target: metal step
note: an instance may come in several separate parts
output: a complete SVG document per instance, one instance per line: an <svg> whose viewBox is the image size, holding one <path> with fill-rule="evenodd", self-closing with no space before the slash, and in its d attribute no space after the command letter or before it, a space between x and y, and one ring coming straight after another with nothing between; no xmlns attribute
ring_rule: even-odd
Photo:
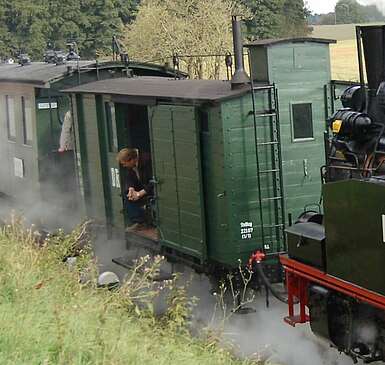
<svg viewBox="0 0 385 365"><path fill-rule="evenodd" d="M283 228L284 226L284 224L278 224L274 225L263 225L264 228Z"/></svg>
<svg viewBox="0 0 385 365"><path fill-rule="evenodd" d="M280 200L284 197L280 196L275 196L277 197L268 198L264 198L263 197L262 202L269 201Z"/></svg>
<svg viewBox="0 0 385 365"><path fill-rule="evenodd" d="M267 142L257 143L257 146L261 146L272 145L276 145L280 142L276 141L271 141Z"/></svg>
<svg viewBox="0 0 385 365"><path fill-rule="evenodd" d="M259 91L266 90L270 90L274 89L275 86L273 85L267 85L265 86L252 86L252 90Z"/></svg>
<svg viewBox="0 0 385 365"><path fill-rule="evenodd" d="M270 170L260 170L259 173L262 174L273 173L280 172L280 169L272 169Z"/></svg>
<svg viewBox="0 0 385 365"><path fill-rule="evenodd" d="M276 112L273 112L269 113L255 113L255 117L257 118L270 117L275 117L277 115ZM251 113L253 113L252 111Z"/></svg>
<svg viewBox="0 0 385 365"><path fill-rule="evenodd" d="M265 225L262 210L260 208L260 224L262 243L264 245L269 236L274 237L277 242L281 243L284 238L281 232L284 225L285 216L284 215L284 203L282 182L282 160L280 144L279 113L279 103L278 96L275 84L260 86L253 85L253 77L251 73L251 84L250 89L252 100L252 111L248 112L253 116L254 121L255 153L257 170L256 172L258 180L258 200L261 207L263 203L270 202L274 207L274 217L271 223L275 224ZM272 146L271 159L268 163L265 170L261 170L259 147ZM261 188L265 174L272 174L275 183L271 186L272 193L270 199L268 194L263 194ZM256 102L256 96L259 91L266 95L268 104L265 110L257 109ZM259 128L260 124L257 119L267 117L269 121L263 122L263 127L269 129L269 138L264 138L263 134L259 140L258 136ZM275 231L273 234L271 230Z"/></svg>

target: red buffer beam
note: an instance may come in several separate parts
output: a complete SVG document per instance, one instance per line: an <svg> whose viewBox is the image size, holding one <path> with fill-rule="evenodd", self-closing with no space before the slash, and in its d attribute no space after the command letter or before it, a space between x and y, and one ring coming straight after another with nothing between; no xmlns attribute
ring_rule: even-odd
<svg viewBox="0 0 385 365"><path fill-rule="evenodd" d="M289 315L283 320L293 326L300 323L305 323L309 321L309 317L306 311L306 307L308 303L308 286L315 283L344 294L355 299L369 304L382 310L385 310L385 297L381 295L350 283L329 275L315 268L299 262L295 260L288 258L287 255L283 255L279 257L286 273L286 282L288 294L288 307ZM299 313L296 314L294 306L295 298L299 301Z"/></svg>

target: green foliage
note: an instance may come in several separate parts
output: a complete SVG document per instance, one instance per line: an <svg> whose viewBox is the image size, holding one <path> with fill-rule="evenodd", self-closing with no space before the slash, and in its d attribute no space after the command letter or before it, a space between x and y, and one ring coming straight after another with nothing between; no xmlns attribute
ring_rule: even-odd
<svg viewBox="0 0 385 365"><path fill-rule="evenodd" d="M153 300L159 296L161 291L169 287L174 282L173 280L160 283L155 280L159 274L161 265L164 259L163 257L159 256L152 258L147 255L136 260L133 267L129 272L119 290L119 302L122 307L130 313L134 313L139 316L154 315Z"/></svg>
<svg viewBox="0 0 385 365"><path fill-rule="evenodd" d="M247 11L234 0L213 0L209 1L203 0L143 0L139 6L136 20L126 28L126 36L125 43L130 55L136 59L161 62L169 62L173 54L186 55L224 54L232 50L231 15L236 14L247 15ZM192 78L219 78L220 66L223 62L223 57L216 57L209 59L203 57L187 58L181 58L181 69L187 71Z"/></svg>
<svg viewBox="0 0 385 365"><path fill-rule="evenodd" d="M170 329L174 331L181 332L186 332L188 328L189 320L190 320L193 307L196 305L198 299L195 297L189 297L187 291L188 283L184 285L177 285L177 278L176 276L169 288L169 293L167 297L167 305L168 303L167 311L165 315L166 322L166 326Z"/></svg>
<svg viewBox="0 0 385 365"><path fill-rule="evenodd" d="M281 37L302 36L307 34L308 30L306 24L306 16L308 15L308 11L304 5L303 0L241 0L250 10L253 15L252 18L246 21L246 27L248 36L253 39L259 39Z"/></svg>
<svg viewBox="0 0 385 365"><path fill-rule="evenodd" d="M326 25L330 25L335 24L336 20L335 15L335 13L330 13L326 14L322 14L317 21L312 24Z"/></svg>
<svg viewBox="0 0 385 365"><path fill-rule="evenodd" d="M87 0L83 2L82 9L82 13L84 14L86 21L82 28L84 40L81 47L82 53L92 57L98 56L98 54L108 54L111 50L111 46L112 36L121 33L122 29L122 21L119 16L118 4L119 2L115 0Z"/></svg>
<svg viewBox="0 0 385 365"><path fill-rule="evenodd" d="M133 20L135 16L135 10L138 4L138 0L84 0L80 1L72 0L61 1L57 0L39 0L35 1L19 0L0 0L0 57L17 56L21 51L26 52L35 60L41 60L47 43L51 42L56 48L65 49L67 41L76 41L81 54L82 58L90 58L102 54L111 53L111 37L121 33L123 25Z"/></svg>
<svg viewBox="0 0 385 365"><path fill-rule="evenodd" d="M304 4L304 0L285 0L282 7L283 17L283 22L281 28L281 35L285 37L288 36L292 37L295 36L304 36L309 32L306 19L309 13Z"/></svg>
<svg viewBox="0 0 385 365"><path fill-rule="evenodd" d="M45 37L45 33L48 27L48 23L49 15L46 0L42 0L34 2L29 2L22 0L9 1L3 0L3 4L0 5L4 12L4 19L3 30L5 33L3 38L3 31L0 35L1 35L0 39L7 39L8 37L7 51L9 51L14 55L20 52L28 52L32 54L40 54L46 43Z"/></svg>
<svg viewBox="0 0 385 365"><path fill-rule="evenodd" d="M80 225L73 233L67 234L60 232L44 240L33 229L24 229L21 220L14 217L0 232L0 325L2 332L0 339L0 363L5 365L22 364L72 364L76 365L97 364L154 364L158 365L179 364L246 364L251 362L235 360L228 351L220 348L216 343L194 339L185 331L174 332L175 327L167 325L164 318L160 321L149 312L141 311L139 316L133 311L122 305L120 291L114 292L96 288L93 281L89 281L86 285L79 283L79 278L86 268L93 265L89 250L78 250L79 237L83 235L85 225ZM83 260L83 264L69 270L68 265L62 259L74 250ZM183 308L184 296L173 303L176 303L174 315L169 318L177 319L179 313L186 313ZM148 281L147 272L142 265L142 269L136 270L137 281ZM149 270L154 273L153 267L151 263Z"/></svg>
<svg viewBox="0 0 385 365"><path fill-rule="evenodd" d="M365 11L364 13L363 8L357 1L353 0L339 0L336 5L335 8L336 20L337 24L361 23L366 21Z"/></svg>
<svg viewBox="0 0 385 365"><path fill-rule="evenodd" d="M311 24L327 25L338 24L350 24L372 22L381 22L385 21L385 17L380 11L376 5L362 5L355 0L339 0L336 5L334 13L323 14L315 16L310 17Z"/></svg>
<svg viewBox="0 0 385 365"><path fill-rule="evenodd" d="M268 0L243 0L244 4L249 8L252 13L252 18L245 21L248 37L260 39L278 37L281 31L282 14L281 12L283 4L283 0L276 0L272 1Z"/></svg>
<svg viewBox="0 0 385 365"><path fill-rule="evenodd" d="M119 12L119 16L124 24L128 24L132 22L135 18L137 13L138 7L140 3L140 0L133 0L129 1L125 0L116 0L118 12Z"/></svg>

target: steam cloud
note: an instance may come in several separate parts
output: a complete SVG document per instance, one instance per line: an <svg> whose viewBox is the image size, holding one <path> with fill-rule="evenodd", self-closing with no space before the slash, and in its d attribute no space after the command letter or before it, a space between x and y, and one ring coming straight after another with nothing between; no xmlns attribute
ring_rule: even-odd
<svg viewBox="0 0 385 365"><path fill-rule="evenodd" d="M233 344L238 354L242 357L250 357L265 360L267 365L352 365L352 360L344 354L340 354L326 342L316 337L311 331L309 325L299 325L293 328L282 321L287 312L287 306L271 297L270 308L266 308L264 295L259 295L253 306L257 312L245 315L233 314L223 327L225 339ZM209 294L211 286L208 280L205 276L194 275L191 287L191 293L200 299L194 315L194 324L204 326L211 322L213 327L222 326L220 313L213 321L214 306L215 307L216 298ZM186 271L185 276L189 274Z"/></svg>
<svg viewBox="0 0 385 365"><path fill-rule="evenodd" d="M379 10L384 14L385 14L385 0L359 0L359 4L360 3L363 5L376 5Z"/></svg>

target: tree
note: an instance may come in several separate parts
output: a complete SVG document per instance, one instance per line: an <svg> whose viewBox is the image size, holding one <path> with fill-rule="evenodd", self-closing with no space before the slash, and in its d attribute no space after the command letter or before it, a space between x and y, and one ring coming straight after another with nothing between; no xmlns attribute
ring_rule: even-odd
<svg viewBox="0 0 385 365"><path fill-rule="evenodd" d="M47 41L51 42L57 49L65 49L67 41L74 40L80 45L82 45L85 37L83 33L84 26L86 23L85 14L81 10L81 6L79 0L67 0L63 2L55 1L49 1L49 29L47 33Z"/></svg>
<svg viewBox="0 0 385 365"><path fill-rule="evenodd" d="M281 36L287 36L291 37L300 36L305 36L309 32L306 19L309 14L309 10L304 6L304 0L285 0L282 7L282 11L283 15L280 33Z"/></svg>
<svg viewBox="0 0 385 365"><path fill-rule="evenodd" d="M335 13L331 12L332 13L322 14L320 17L318 22L313 24L326 25L334 25L336 20L335 15Z"/></svg>
<svg viewBox="0 0 385 365"><path fill-rule="evenodd" d="M21 51L26 52L35 60L41 60L48 42L52 43L56 48L64 49L68 40L76 41L83 58L94 57L98 54L111 54L111 36L120 34L124 23L131 21L135 16L135 9L138 4L139 0L40 0L31 1L27 0L0 0L0 57L17 56Z"/></svg>
<svg viewBox="0 0 385 365"><path fill-rule="evenodd" d="M342 24L363 23L367 21L364 9L364 7L354 0L339 0L335 7L335 16L337 24Z"/></svg>
<svg viewBox="0 0 385 365"><path fill-rule="evenodd" d="M245 22L246 26L246 30L249 38L263 39L270 38L279 37L281 33L283 0L242 0L242 3L251 11L252 17Z"/></svg>
<svg viewBox="0 0 385 365"><path fill-rule="evenodd" d="M252 18L246 21L246 27L247 33L251 39L255 38L258 39L282 37L302 36L308 33L306 18L309 13L304 4L303 0L241 0L244 5L252 12Z"/></svg>
<svg viewBox="0 0 385 365"><path fill-rule="evenodd" d="M45 33L48 27L48 21L49 17L48 10L48 4L46 0L40 0L32 3L21 0L15 0L11 2L5 0L4 9L5 23L9 36L9 44L8 42L9 51L12 56L16 56L21 52L27 52L36 57L41 57L46 43Z"/></svg>
<svg viewBox="0 0 385 365"><path fill-rule="evenodd" d="M6 25L6 17L5 6L6 0L0 0L0 60L1 62L1 58L5 58L11 56L10 47L11 36Z"/></svg>
<svg viewBox="0 0 385 365"><path fill-rule="evenodd" d="M81 45L82 55L88 57L96 57L100 54L104 55L112 53L111 42L113 35L121 34L123 27L122 20L120 19L117 6L119 1L113 0L83 0L81 11L87 19L82 30L84 34L85 38Z"/></svg>
<svg viewBox="0 0 385 365"><path fill-rule="evenodd" d="M245 9L239 6L232 0L143 0L139 7L136 19L131 25L126 27L126 36L124 41L131 57L143 60L162 62L168 62L174 53L184 56L189 55L224 54L232 51L231 15L235 13L246 15ZM203 57L181 57L181 67L189 73L191 77L198 78L208 77L213 78L219 78L220 68L224 58L218 56L210 59Z"/></svg>
<svg viewBox="0 0 385 365"><path fill-rule="evenodd" d="M122 20L123 24L128 24L133 22L136 16L140 2L140 0L117 0L117 7L119 14L120 19Z"/></svg>

